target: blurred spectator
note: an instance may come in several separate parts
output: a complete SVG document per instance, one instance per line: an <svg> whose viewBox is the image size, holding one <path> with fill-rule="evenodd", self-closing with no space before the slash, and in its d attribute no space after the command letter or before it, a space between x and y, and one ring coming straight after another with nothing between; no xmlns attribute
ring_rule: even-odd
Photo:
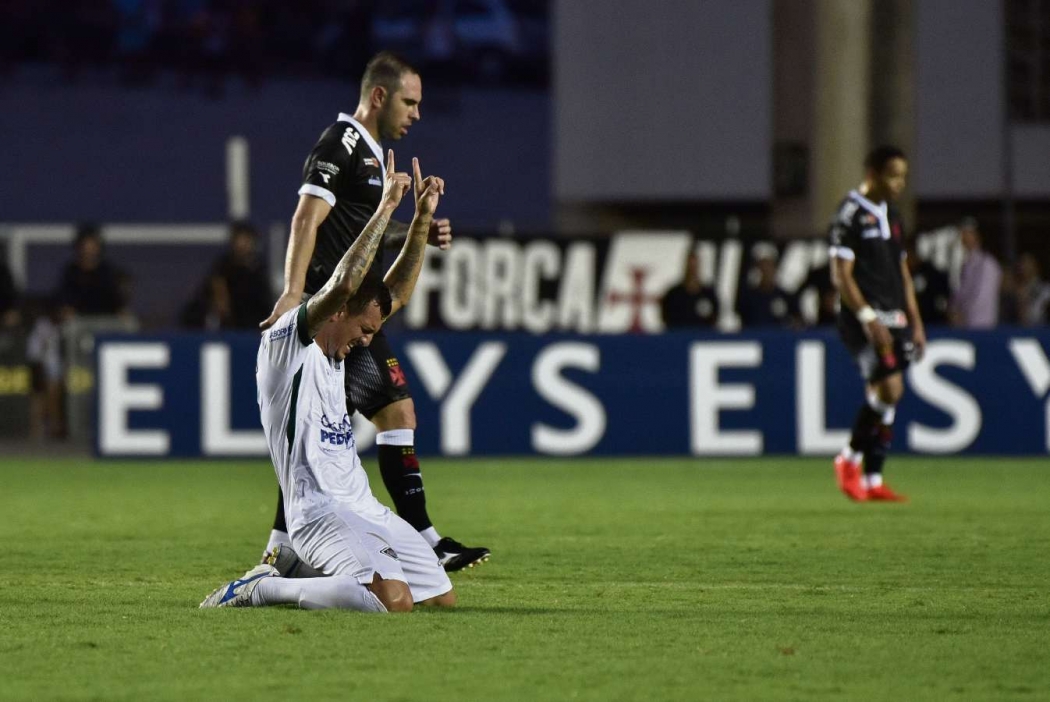
<svg viewBox="0 0 1050 702"><path fill-rule="evenodd" d="M1042 280L1038 260L1030 253L1023 253L1018 260L1016 276L1017 315L1019 323L1025 326L1039 326L1047 323L1047 307L1050 302L1050 284Z"/></svg>
<svg viewBox="0 0 1050 702"><path fill-rule="evenodd" d="M269 315L274 299L264 265L258 255L258 234L252 224L242 221L231 224L229 248L213 265L207 277L196 295L185 307L182 314L182 325L192 328L217 329L257 329L259 323Z"/></svg>
<svg viewBox="0 0 1050 702"><path fill-rule="evenodd" d="M549 3L545 0L310 0L294 2L275 0L0 0L0 79L17 62L58 64L69 81L92 77L89 70L116 64L123 82L135 86L151 82L158 71L177 71L181 88L198 85L214 97L223 93L227 77L236 73L253 86L267 74L349 77L359 75L370 55L380 48L402 52L434 81L496 83L532 86L547 84L549 69Z"/></svg>
<svg viewBox="0 0 1050 702"><path fill-rule="evenodd" d="M74 259L66 267L62 276L57 296L63 320L75 315L88 316L107 316L127 313L127 294L128 278L120 270L103 259L103 248L100 230L96 224L83 224L78 229L74 243Z"/></svg>
<svg viewBox="0 0 1050 702"><path fill-rule="evenodd" d="M830 265L826 264L811 270L806 279L800 288L800 292L812 288L817 292L817 308L814 322L815 326L833 326L837 324L838 308L838 293L832 281Z"/></svg>
<svg viewBox="0 0 1050 702"><path fill-rule="evenodd" d="M700 278L700 260L698 254L694 251L687 256L683 281L666 291L661 303L661 310L664 323L668 329L691 329L715 326L718 319L719 307L715 290L711 287L702 285Z"/></svg>
<svg viewBox="0 0 1050 702"><path fill-rule="evenodd" d="M26 352L32 379L30 402L30 431L32 438L39 440L45 438L62 438L66 434L63 410L64 370L61 348L60 314L59 307L53 299L32 306L33 310L30 315L33 320L27 341Z"/></svg>
<svg viewBox="0 0 1050 702"><path fill-rule="evenodd" d="M1002 275L1001 269L996 259L982 249L982 240L977 221L972 218L966 218L961 222L959 232L960 242L964 250L964 257L960 273L959 286L952 299L950 317L955 326L972 329L985 329L994 327L998 321L1000 287Z"/></svg>
<svg viewBox="0 0 1050 702"><path fill-rule="evenodd" d="M752 248L752 258L755 262L755 267L749 278L757 274L757 280L744 286L740 293L739 308L741 322L744 327L801 326L801 318L796 298L777 285L777 249L770 243L761 243Z"/></svg>
<svg viewBox="0 0 1050 702"><path fill-rule="evenodd" d="M12 275L6 261L0 259L0 330L13 328L19 325L21 321L19 306L19 295Z"/></svg>
<svg viewBox="0 0 1050 702"><path fill-rule="evenodd" d="M951 295L948 274L920 257L916 248L916 241L914 236L907 241L907 262L912 278L920 315L925 327L947 325Z"/></svg>

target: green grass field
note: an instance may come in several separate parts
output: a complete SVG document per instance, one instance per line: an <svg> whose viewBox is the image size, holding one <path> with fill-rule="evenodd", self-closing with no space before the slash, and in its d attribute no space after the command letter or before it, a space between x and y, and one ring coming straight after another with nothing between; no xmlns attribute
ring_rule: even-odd
<svg viewBox="0 0 1050 702"><path fill-rule="evenodd" d="M1046 461L895 459L889 467L892 485L913 497L910 504L850 504L835 491L828 461L771 458L760 460L582 460L424 461L431 512L443 533L492 547L494 558L480 569L452 576L462 604L456 611L421 611L397 617L273 608L198 611L202 596L256 561L268 534L275 492L272 472L266 463L97 462L5 459L0 465L0 508L4 534L0 576L0 700L310 699L373 700L1018 700L1050 699L1050 466Z"/></svg>

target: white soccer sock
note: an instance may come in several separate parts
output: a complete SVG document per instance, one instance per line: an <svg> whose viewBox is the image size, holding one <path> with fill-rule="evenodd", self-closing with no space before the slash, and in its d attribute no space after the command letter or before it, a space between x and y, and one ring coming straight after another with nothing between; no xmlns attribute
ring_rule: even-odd
<svg viewBox="0 0 1050 702"><path fill-rule="evenodd" d="M433 526L431 526L419 532L432 548L436 547L442 538Z"/></svg>
<svg viewBox="0 0 1050 702"><path fill-rule="evenodd" d="M375 594L351 576L340 575L330 577L306 579L289 579L277 577L264 578L258 584L252 594L251 601L254 606L265 606L279 604L295 604L304 609L348 609L365 612L384 613L388 611Z"/></svg>
<svg viewBox="0 0 1050 702"><path fill-rule="evenodd" d="M865 474L862 478L862 484L865 490L880 487L883 483L883 479L881 474L877 473L873 473L869 474Z"/></svg>
<svg viewBox="0 0 1050 702"><path fill-rule="evenodd" d="M839 453L845 460L858 465L863 461L863 453L859 451L855 451L848 445Z"/></svg>
<svg viewBox="0 0 1050 702"><path fill-rule="evenodd" d="M410 429L396 429L394 430L384 431L377 433L375 441L376 445L407 446L414 446L414 430Z"/></svg>

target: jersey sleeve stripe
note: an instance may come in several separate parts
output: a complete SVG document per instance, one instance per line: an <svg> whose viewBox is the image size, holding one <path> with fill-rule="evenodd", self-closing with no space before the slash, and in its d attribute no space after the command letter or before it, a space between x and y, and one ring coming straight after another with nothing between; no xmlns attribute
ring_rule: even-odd
<svg viewBox="0 0 1050 702"><path fill-rule="evenodd" d="M833 258L838 258L846 260L855 260L855 254L853 250L847 247L841 246L831 246L829 249L829 256Z"/></svg>
<svg viewBox="0 0 1050 702"><path fill-rule="evenodd" d="M301 186L298 192L299 195L309 195L320 198L332 207L336 206L336 197L332 192L319 186L307 183Z"/></svg>
<svg viewBox="0 0 1050 702"><path fill-rule="evenodd" d="M309 346L313 341L309 334L309 327L307 317L307 303L303 303L298 309L296 323L298 340L305 346Z"/></svg>
<svg viewBox="0 0 1050 702"><path fill-rule="evenodd" d="M301 383L303 368L301 365L293 378L288 421L286 428L286 435L289 455L292 453L297 415L297 406L299 391Z"/></svg>

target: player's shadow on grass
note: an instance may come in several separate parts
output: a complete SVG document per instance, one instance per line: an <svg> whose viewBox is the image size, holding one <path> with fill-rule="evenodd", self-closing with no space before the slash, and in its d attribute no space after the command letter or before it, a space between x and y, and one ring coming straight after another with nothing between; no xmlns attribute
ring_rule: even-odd
<svg viewBox="0 0 1050 702"><path fill-rule="evenodd" d="M414 612L434 612L452 616L458 615L467 616L500 614L507 615L529 616L546 615L587 615L606 616L611 612L623 612L627 611L638 612L643 611L648 614L681 617L691 611L685 608L681 609L667 608L658 609L646 608L628 608L621 606L598 607L592 606L581 607L569 605L560 608L552 607L535 607L525 606L517 607L504 605L491 607L462 605L458 605L453 608L433 608L419 607Z"/></svg>

